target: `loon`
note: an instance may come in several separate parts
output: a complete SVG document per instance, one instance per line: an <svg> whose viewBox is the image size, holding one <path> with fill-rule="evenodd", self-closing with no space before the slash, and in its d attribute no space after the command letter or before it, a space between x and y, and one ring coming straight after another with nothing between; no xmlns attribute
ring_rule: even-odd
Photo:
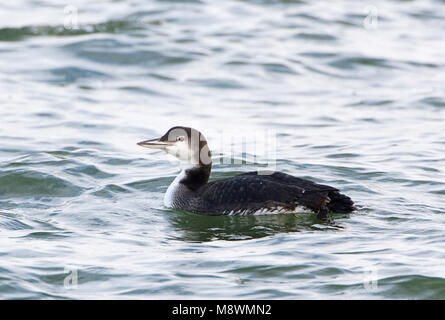
<svg viewBox="0 0 445 320"><path fill-rule="evenodd" d="M329 221L327 213L348 213L355 210L353 201L347 196L340 193L338 189L330 186L319 184L281 172L270 172L266 173L257 171L244 173L228 178L208 182L212 166L211 155L206 139L198 130L187 127L177 126L170 129L160 138L143 141L136 144L143 147L162 150L174 156L180 160L182 168L180 173L169 186L164 197L164 206L172 208L205 215L243 215L294 212L298 209L303 209L315 212L320 220Z"/></svg>

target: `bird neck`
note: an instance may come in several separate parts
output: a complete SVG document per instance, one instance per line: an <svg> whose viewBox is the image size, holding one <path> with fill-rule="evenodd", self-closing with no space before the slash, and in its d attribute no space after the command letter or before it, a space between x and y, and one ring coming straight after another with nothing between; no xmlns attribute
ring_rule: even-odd
<svg viewBox="0 0 445 320"><path fill-rule="evenodd" d="M181 172L178 177L182 177L180 178L179 183L183 185L192 191L196 190L207 183L209 179L211 170L211 163L205 165L203 164L191 165L183 167Z"/></svg>

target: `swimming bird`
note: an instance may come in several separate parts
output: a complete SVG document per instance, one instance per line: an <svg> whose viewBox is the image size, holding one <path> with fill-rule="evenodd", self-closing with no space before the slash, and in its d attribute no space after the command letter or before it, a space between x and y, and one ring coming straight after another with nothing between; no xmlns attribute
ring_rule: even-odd
<svg viewBox="0 0 445 320"><path fill-rule="evenodd" d="M187 127L177 126L170 129L160 138L139 142L138 145L146 148L163 150L181 161L182 169L180 173L169 186L164 197L164 206L172 208L205 215L243 215L292 212L303 209L315 212L318 218L327 221L329 212L340 213L349 213L355 209L353 201L347 196L340 193L338 189L330 186L319 184L281 172L272 172L266 173L257 171L244 173L228 178L208 182L212 167L211 154L205 137L198 130Z"/></svg>

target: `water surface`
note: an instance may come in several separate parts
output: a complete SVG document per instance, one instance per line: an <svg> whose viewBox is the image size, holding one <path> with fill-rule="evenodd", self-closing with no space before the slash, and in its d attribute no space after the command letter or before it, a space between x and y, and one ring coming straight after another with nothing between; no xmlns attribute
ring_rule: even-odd
<svg viewBox="0 0 445 320"><path fill-rule="evenodd" d="M445 9L443 1L345 1L233 1L70 1L69 7L56 0L20 1L0 5L0 299L90 299L94 298L135 299L180 298L291 299L372 298L445 299L445 90L445 56L443 52ZM196 127L206 135L216 159L241 156L223 153L227 145L219 143L221 132L274 130L277 134L276 167L281 171L338 187L354 199L360 209L354 214L332 216L341 229L321 223L312 215L304 214L240 217L207 217L166 209L162 203L163 194L178 171L177 163L164 154L139 148L136 141L157 137L176 124ZM256 163L214 165L212 180L260 168L269 159L260 157ZM77 11L77 26L69 24L74 7ZM68 279L77 274L77 287Z"/></svg>

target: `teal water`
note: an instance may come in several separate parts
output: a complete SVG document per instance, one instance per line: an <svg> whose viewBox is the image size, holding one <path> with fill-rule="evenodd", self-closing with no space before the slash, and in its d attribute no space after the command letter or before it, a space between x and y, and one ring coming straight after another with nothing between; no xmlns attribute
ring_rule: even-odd
<svg viewBox="0 0 445 320"><path fill-rule="evenodd" d="M445 299L445 57L443 50L445 23L444 1L335 1L215 1L70 1L69 7L56 0L22 1L0 4L0 299L147 299L169 298L300 299ZM359 207L355 214L332 216L339 228L324 224L310 214L269 215L245 217L206 217L166 209L162 202L164 192L179 170L176 163L165 154L137 147L136 142L158 136L174 125L190 125L204 132L216 158L229 157L219 139L221 132L274 130L277 134L276 169L338 187L353 198ZM264 159L244 164L215 164L212 180L260 168ZM77 10L77 25L71 23L73 8Z"/></svg>

